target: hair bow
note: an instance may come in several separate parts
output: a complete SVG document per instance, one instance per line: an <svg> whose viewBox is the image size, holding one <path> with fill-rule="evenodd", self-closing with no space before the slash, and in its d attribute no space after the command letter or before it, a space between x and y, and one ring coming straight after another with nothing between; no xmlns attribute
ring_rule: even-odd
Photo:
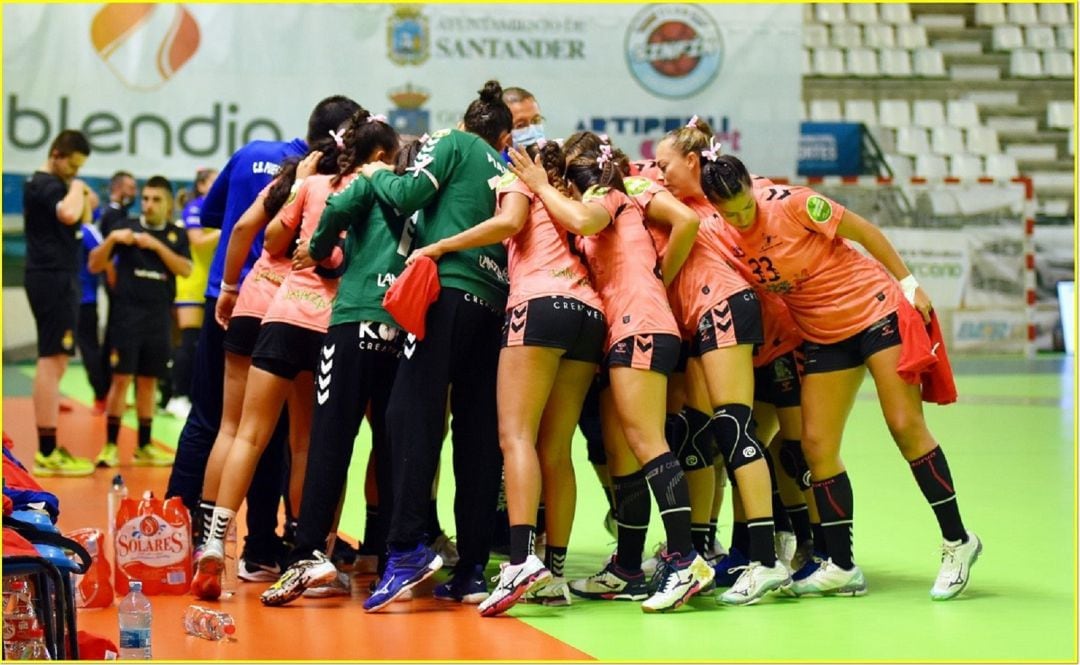
<svg viewBox="0 0 1080 665"><path fill-rule="evenodd" d="M699 116L695 114L691 118L688 122L686 126L688 128L697 129L697 124L699 120Z"/></svg>
<svg viewBox="0 0 1080 665"><path fill-rule="evenodd" d="M426 143L430 138L429 134L425 133L419 137L418 142L422 145Z"/></svg>
<svg viewBox="0 0 1080 665"><path fill-rule="evenodd" d="M721 145L720 143L715 142L715 138L710 137L710 145L708 149L704 149L701 154L703 158L705 158L712 162L716 162L722 154Z"/></svg>
<svg viewBox="0 0 1080 665"><path fill-rule="evenodd" d="M345 145L343 139L344 134L344 130L339 130L335 132L334 130L329 130L329 134L333 139L338 149L344 149Z"/></svg>
<svg viewBox="0 0 1080 665"><path fill-rule="evenodd" d="M387 116L380 114L373 114L368 117L367 122L378 122L387 123Z"/></svg>
<svg viewBox="0 0 1080 665"><path fill-rule="evenodd" d="M547 140L543 138L539 138L535 143L538 149L541 150L546 146L547 142Z"/></svg>
<svg viewBox="0 0 1080 665"><path fill-rule="evenodd" d="M612 151L610 145L606 144L600 145L600 155L597 159L597 165L602 168L612 160Z"/></svg>

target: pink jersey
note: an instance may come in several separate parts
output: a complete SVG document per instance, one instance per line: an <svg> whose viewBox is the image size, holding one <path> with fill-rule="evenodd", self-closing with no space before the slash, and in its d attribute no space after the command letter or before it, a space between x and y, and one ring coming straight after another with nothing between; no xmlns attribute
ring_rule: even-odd
<svg viewBox="0 0 1080 665"><path fill-rule="evenodd" d="M563 296L573 298L595 309L602 310L600 298L593 287L584 258L573 253L567 232L552 221L540 198L513 174L506 174L500 183L497 196L500 203L511 193L523 194L529 201L529 214L524 226L520 231L506 241L508 256L508 269L510 288L507 303L507 311L531 299L551 296Z"/></svg>
<svg viewBox="0 0 1080 665"><path fill-rule="evenodd" d="M583 195L582 202L600 204L610 215L612 222L598 233L582 239L582 246L594 278L608 324L608 350L618 341L634 335L649 334L668 334L678 336L679 332L667 298L659 270L659 261L652 239L644 226L642 210L623 193L609 188L592 187Z"/></svg>
<svg viewBox="0 0 1080 665"><path fill-rule="evenodd" d="M802 335L783 300L778 296L767 291L759 291L758 294L762 315L764 343L754 348L753 367L763 367L777 358L798 348L803 343Z"/></svg>
<svg viewBox="0 0 1080 665"><path fill-rule="evenodd" d="M684 339L692 339L700 321L710 307L741 291L749 289L749 284L729 264L724 257L696 240L683 266L667 289L670 305ZM632 177L623 180L627 191L641 208L644 214L655 195L668 190L652 180L642 177ZM665 256L670 238L671 227L649 223L647 227L660 257ZM710 217L719 220L719 215L706 201L684 201L702 220L702 228Z"/></svg>
<svg viewBox="0 0 1080 665"><path fill-rule="evenodd" d="M719 234L746 279L757 289L774 293L782 298L806 339L819 343L835 343L857 334L896 309L901 295L898 284L875 260L860 253L835 233L846 208L805 187L772 185L752 188L757 207L754 225L742 231L726 223L719 227Z"/></svg>
<svg viewBox="0 0 1080 665"><path fill-rule="evenodd" d="M291 267L288 257L272 257L264 249L259 258L240 284L240 291L231 316L246 316L262 319L285 276ZM259 197L265 197L273 184L273 180L260 191Z"/></svg>
<svg viewBox="0 0 1080 665"><path fill-rule="evenodd" d="M316 273L315 266L301 270L290 271L275 296L263 319L264 323L275 322L284 323L318 332L325 332L329 326L333 301L336 296L340 280L336 278L325 278ZM306 244L317 228L328 198L348 186L357 175L342 178L336 187L331 184L332 175L314 175L304 180L295 197L279 213L283 227L298 234L300 244Z"/></svg>

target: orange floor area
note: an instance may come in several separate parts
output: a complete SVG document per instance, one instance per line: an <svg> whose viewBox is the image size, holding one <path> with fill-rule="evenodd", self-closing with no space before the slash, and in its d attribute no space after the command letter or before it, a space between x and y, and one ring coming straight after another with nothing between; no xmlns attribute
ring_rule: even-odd
<svg viewBox="0 0 1080 665"><path fill-rule="evenodd" d="M236 596L213 604L235 615L237 638L226 642L213 642L186 635L182 623L183 610L195 600L188 596L154 596L153 654L155 658L193 660L280 659L291 660L368 659L507 660L588 660L590 656L514 618L482 619L474 608L430 599L430 585L418 589L419 600L392 605L389 611L366 615L361 607L371 575L356 575L353 579L353 597L346 599L301 600L284 608L263 608L257 599L266 583L242 583ZM88 478L41 478L41 484L61 498L60 530L65 531L88 526L104 527L106 520L106 499L113 470L100 470ZM71 411L61 415L60 439L74 454L93 457L100 450L104 439L104 416L94 417L87 408L75 403ZM36 443L32 405L27 397L5 398L3 428L16 443L15 454L29 467ZM128 466L136 434L126 427L120 438L120 469L134 498L148 488L163 496L170 470ZM79 611L78 627L117 640L116 604L107 609Z"/></svg>

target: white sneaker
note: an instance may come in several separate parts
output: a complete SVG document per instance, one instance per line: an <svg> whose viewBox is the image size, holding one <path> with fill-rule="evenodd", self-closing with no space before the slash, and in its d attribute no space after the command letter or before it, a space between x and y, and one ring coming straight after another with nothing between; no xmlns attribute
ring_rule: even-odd
<svg viewBox="0 0 1080 665"><path fill-rule="evenodd" d="M719 540L715 540L704 552L700 553L710 565L714 566L720 559L728 554L726 549Z"/></svg>
<svg viewBox="0 0 1080 665"><path fill-rule="evenodd" d="M647 613L672 611L684 604L688 599L711 583L715 575L714 571L699 554L692 552L692 557L688 555L678 559L673 555L662 554L660 567L658 571L660 578L656 592L642 603L642 610Z"/></svg>
<svg viewBox="0 0 1080 665"><path fill-rule="evenodd" d="M534 602L542 604L546 606L569 606L571 603L571 595L569 589L568 582L565 577L554 577L554 575L548 583L538 587L535 586L526 591L523 598L526 602Z"/></svg>
<svg viewBox="0 0 1080 665"><path fill-rule="evenodd" d="M774 544L776 557L790 573L792 570L792 561L797 551L798 543L794 533L786 531L776 531L774 534Z"/></svg>
<svg viewBox="0 0 1080 665"><path fill-rule="evenodd" d="M351 596L352 588L352 579L348 572L339 571L329 583L317 586L309 587L302 592L303 597L308 598L324 598L342 596L347 597Z"/></svg>
<svg viewBox="0 0 1080 665"><path fill-rule="evenodd" d="M456 543L448 536L442 532L433 542L429 548L441 557L443 565L449 568L456 566L460 558Z"/></svg>
<svg viewBox="0 0 1080 665"><path fill-rule="evenodd" d="M769 592L778 589L791 583L791 578L787 567L778 559L772 567L767 567L759 562L752 562L745 566L742 573L731 587L717 597L717 602L729 605L747 605L756 603Z"/></svg>
<svg viewBox="0 0 1080 665"><path fill-rule="evenodd" d="M935 583L930 592L931 598L935 600L948 600L960 594L967 587L971 567L977 560L982 550L982 542L974 532L967 531L968 539L967 543L945 541L942 546L942 552L941 565Z"/></svg>
<svg viewBox="0 0 1080 665"><path fill-rule="evenodd" d="M861 570L856 565L849 570L845 570L833 563L831 559L826 559L814 572L802 580L792 582L788 588L792 595L798 596L809 595L841 595L860 596L865 594L867 590L867 583Z"/></svg>
<svg viewBox="0 0 1080 665"><path fill-rule="evenodd" d="M515 565L505 562L501 565L500 574L491 580L497 583L494 589L487 598L479 606L479 610L482 616L489 617L500 614L511 608L527 591L539 585L546 585L552 576L550 572L536 555L532 553L523 563Z"/></svg>
<svg viewBox="0 0 1080 665"><path fill-rule="evenodd" d="M656 546L652 557L643 561L642 560L641 568L647 577L651 578L656 572L660 564L662 553L666 552L666 541L661 541Z"/></svg>
<svg viewBox="0 0 1080 665"><path fill-rule="evenodd" d="M176 396L171 398L165 407L164 411L178 420L186 420L192 407L189 397L183 396Z"/></svg>

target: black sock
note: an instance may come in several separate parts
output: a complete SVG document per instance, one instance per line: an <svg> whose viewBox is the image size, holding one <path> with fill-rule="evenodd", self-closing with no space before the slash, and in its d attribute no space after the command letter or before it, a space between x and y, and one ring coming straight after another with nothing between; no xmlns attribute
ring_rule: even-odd
<svg viewBox="0 0 1080 665"><path fill-rule="evenodd" d="M767 567L775 566L776 560L774 537L775 532L773 518L765 518L749 519L747 523L747 529L749 533L749 547L748 560L756 561Z"/></svg>
<svg viewBox="0 0 1080 665"><path fill-rule="evenodd" d="M699 553L703 554L708 551L709 547L708 539L709 531L709 524L691 523L691 539L694 549Z"/></svg>
<svg viewBox="0 0 1080 665"><path fill-rule="evenodd" d="M121 417L109 415L107 418L107 425L106 429L107 433L107 443L116 444L121 425Z"/></svg>
<svg viewBox="0 0 1080 665"><path fill-rule="evenodd" d="M815 553L826 554L828 553L827 543L824 530L819 521L818 523L811 523L811 531L813 536L814 548Z"/></svg>
<svg viewBox="0 0 1080 665"><path fill-rule="evenodd" d="M138 419L138 444L139 448L143 448L147 446L151 443L151 433L152 419Z"/></svg>
<svg viewBox="0 0 1080 665"><path fill-rule="evenodd" d="M642 553L645 544L651 509L650 492L642 469L630 475L612 477L612 488L616 505L617 533L617 562L620 567L631 572L640 571Z"/></svg>
<svg viewBox="0 0 1080 665"><path fill-rule="evenodd" d="M510 562L513 566L523 564L528 557L534 553L534 549L536 529L534 525L511 525L509 529L510 535Z"/></svg>
<svg viewBox="0 0 1080 665"><path fill-rule="evenodd" d="M37 430L39 442L39 450L43 456L49 456L57 447L56 427L38 427Z"/></svg>
<svg viewBox="0 0 1080 665"><path fill-rule="evenodd" d="M772 511L775 531L781 531L792 532L793 530L790 522L787 516L778 486L777 477L775 466L771 455L766 452L765 457L769 473L771 490Z"/></svg>
<svg viewBox="0 0 1080 665"><path fill-rule="evenodd" d="M732 526L731 537L731 548L736 549L745 555L749 553L749 533L747 527L747 522L743 521L735 521Z"/></svg>
<svg viewBox="0 0 1080 665"><path fill-rule="evenodd" d="M644 465L642 470L651 489L665 527L668 552L687 555L693 547L690 534L690 510L688 485L681 467L671 451L662 454Z"/></svg>
<svg viewBox="0 0 1080 665"><path fill-rule="evenodd" d="M943 450L938 446L925 455L910 462L910 466L923 495L931 506L938 520L943 538L950 541L967 541L968 537L961 518L951 475Z"/></svg>
<svg viewBox="0 0 1080 665"><path fill-rule="evenodd" d="M804 504L800 504L786 507L784 511L787 515L793 531L799 544L812 540L812 534L808 507Z"/></svg>
<svg viewBox="0 0 1080 665"><path fill-rule="evenodd" d="M710 549L714 547L716 542L716 534L718 523L718 519L711 519L708 526L707 545Z"/></svg>
<svg viewBox="0 0 1080 665"><path fill-rule="evenodd" d="M812 483L813 491L821 519L829 556L835 564L844 569L850 570L853 566L852 550L853 524L853 495L850 480L846 471L832 477Z"/></svg>
<svg viewBox="0 0 1080 665"><path fill-rule="evenodd" d="M437 509L437 503L436 499L431 499L429 503L428 520L429 540L433 542L442 532L441 523L440 525Z"/></svg>
<svg viewBox="0 0 1080 665"><path fill-rule="evenodd" d="M375 546L377 537L376 534L378 518L378 504L368 504L365 509L365 521L363 541L362 545Z"/></svg>
<svg viewBox="0 0 1080 665"><path fill-rule="evenodd" d="M537 534L543 534L546 530L546 509L545 505L542 501L538 506L536 522L536 530Z"/></svg>
<svg viewBox="0 0 1080 665"><path fill-rule="evenodd" d="M615 509L615 500L613 488L609 486L603 486L604 494L608 504L610 510L614 515Z"/></svg>
<svg viewBox="0 0 1080 665"><path fill-rule="evenodd" d="M548 545L545 549L545 567L548 568L552 575L556 577L563 577L567 551L567 547L557 547Z"/></svg>

